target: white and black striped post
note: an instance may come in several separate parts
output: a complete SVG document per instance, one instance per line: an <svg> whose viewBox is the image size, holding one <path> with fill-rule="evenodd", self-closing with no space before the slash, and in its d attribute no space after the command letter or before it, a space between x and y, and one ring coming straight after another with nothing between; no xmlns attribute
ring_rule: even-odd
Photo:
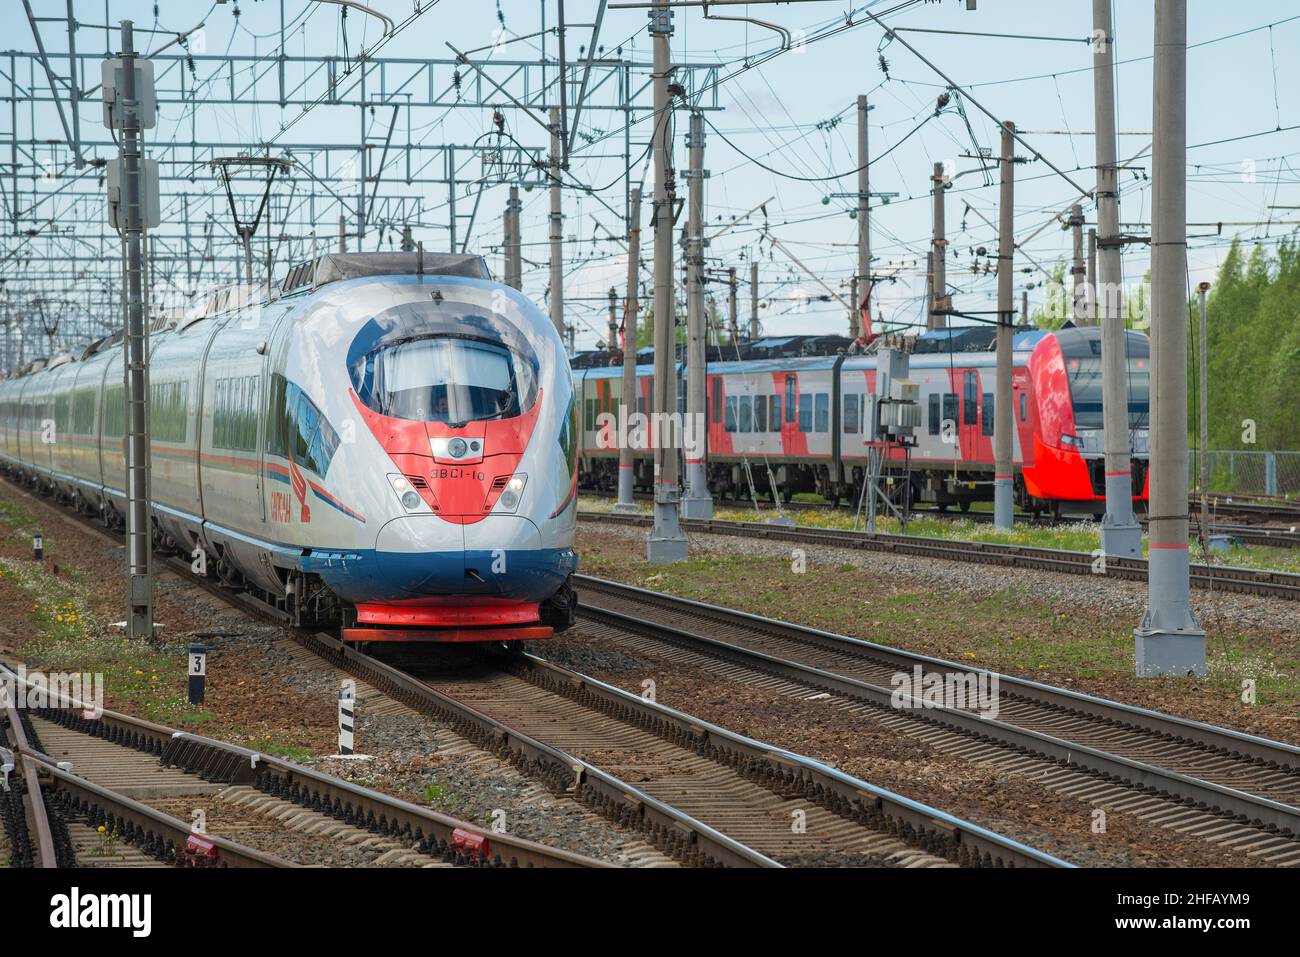
<svg viewBox="0 0 1300 957"><path fill-rule="evenodd" d="M206 680L206 657L207 651L204 644L190 644L188 655L188 700L190 705L201 705L205 702Z"/></svg>
<svg viewBox="0 0 1300 957"><path fill-rule="evenodd" d="M349 756L354 754L355 704L355 686L350 682L345 682L339 690L338 702L339 755Z"/></svg>
<svg viewBox="0 0 1300 957"><path fill-rule="evenodd" d="M33 535L32 541L33 547L33 556L35 561L39 562L43 560L43 538L42 533L38 530Z"/></svg>

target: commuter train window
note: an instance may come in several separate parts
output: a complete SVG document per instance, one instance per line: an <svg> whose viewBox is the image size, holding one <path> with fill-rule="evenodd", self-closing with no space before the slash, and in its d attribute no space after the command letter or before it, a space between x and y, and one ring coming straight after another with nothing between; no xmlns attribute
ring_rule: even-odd
<svg viewBox="0 0 1300 957"><path fill-rule="evenodd" d="M798 419L799 425L799 431L806 433L813 431L813 396L809 393L801 393L799 396Z"/></svg>
<svg viewBox="0 0 1300 957"><path fill-rule="evenodd" d="M187 384L180 381L150 382L150 433L152 439L163 442L182 443L186 440L187 426Z"/></svg>
<svg viewBox="0 0 1300 957"><path fill-rule="evenodd" d="M381 312L366 324L350 346L347 361L353 385L362 404L381 414L409 420L443 422L457 427L469 422L517 417L532 408L537 397L540 366L533 347L518 328L478 305L442 300L404 303Z"/></svg>
<svg viewBox="0 0 1300 957"><path fill-rule="evenodd" d="M985 392L983 396L982 421L982 434L986 436L992 436L994 433L995 412L994 397L994 393Z"/></svg>
<svg viewBox="0 0 1300 957"><path fill-rule="evenodd" d="M829 431L830 407L830 396L826 393L819 393L815 395L815 418L816 432L823 433Z"/></svg>
<svg viewBox="0 0 1300 957"><path fill-rule="evenodd" d="M722 391L722 380L719 378L712 381L711 418L712 422L717 423L722 421L723 406Z"/></svg>
<svg viewBox="0 0 1300 957"><path fill-rule="evenodd" d="M765 395L757 395L753 397L753 432L764 432L767 427L767 409L768 397Z"/></svg>
<svg viewBox="0 0 1300 957"><path fill-rule="evenodd" d="M257 430L259 415L258 395L260 384L258 375L218 379L215 384L215 394L213 424L213 447L232 450L253 451L257 448Z"/></svg>
<svg viewBox="0 0 1300 957"><path fill-rule="evenodd" d="M735 396L728 396L725 401L725 431L731 433L737 432L737 401Z"/></svg>
<svg viewBox="0 0 1300 957"><path fill-rule="evenodd" d="M945 393L943 396L943 403L942 422L951 422L955 427L958 419L958 396L954 393Z"/></svg>
<svg viewBox="0 0 1300 957"><path fill-rule="evenodd" d="M788 424L796 421L796 377L792 375L787 375L785 380L786 390L785 394L786 416L785 420Z"/></svg>
<svg viewBox="0 0 1300 957"><path fill-rule="evenodd" d="M647 411L647 399L643 396L638 396L636 402L636 406L638 413L645 415Z"/></svg>
<svg viewBox="0 0 1300 957"><path fill-rule="evenodd" d="M123 385L109 386L105 391L103 417L103 436L108 437L122 437L125 432L125 394Z"/></svg>
<svg viewBox="0 0 1300 957"><path fill-rule="evenodd" d="M964 393L963 425L975 425L978 421L978 377L976 372L968 371L964 373Z"/></svg>
<svg viewBox="0 0 1300 957"><path fill-rule="evenodd" d="M769 408L770 420L769 431L774 432L779 432L781 427L782 401L782 396L779 394L774 394L770 397Z"/></svg>
<svg viewBox="0 0 1300 957"><path fill-rule="evenodd" d="M1027 417L1027 395L1022 392L1019 397L1019 416L1021 421L1025 421Z"/></svg>
<svg viewBox="0 0 1300 957"><path fill-rule="evenodd" d="M858 395L854 394L845 394L843 414L844 418L844 431L849 434L854 434L858 433Z"/></svg>
<svg viewBox="0 0 1300 957"><path fill-rule="evenodd" d="M96 391L91 389L82 389L73 395L72 422L74 433L81 435L93 435L95 416L95 404L97 397Z"/></svg>
<svg viewBox="0 0 1300 957"><path fill-rule="evenodd" d="M584 400L584 431L592 431L595 429L595 401L589 398Z"/></svg>
<svg viewBox="0 0 1300 957"><path fill-rule="evenodd" d="M752 401L750 396L738 396L738 431L747 433L752 431Z"/></svg>
<svg viewBox="0 0 1300 957"><path fill-rule="evenodd" d="M338 433L300 387L277 374L272 377L272 394L268 417L267 452L292 458L296 464L324 477L339 443Z"/></svg>

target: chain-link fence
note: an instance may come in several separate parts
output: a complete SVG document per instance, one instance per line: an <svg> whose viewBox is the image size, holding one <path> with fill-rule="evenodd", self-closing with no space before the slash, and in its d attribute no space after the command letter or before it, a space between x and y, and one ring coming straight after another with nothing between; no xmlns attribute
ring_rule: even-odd
<svg viewBox="0 0 1300 957"><path fill-rule="evenodd" d="M1241 495L1300 497L1300 452L1276 452L1233 450L1210 450L1204 453L1207 457L1210 470L1209 490L1213 493L1229 493ZM1189 487L1194 490L1199 488L1201 462L1199 450L1189 450Z"/></svg>

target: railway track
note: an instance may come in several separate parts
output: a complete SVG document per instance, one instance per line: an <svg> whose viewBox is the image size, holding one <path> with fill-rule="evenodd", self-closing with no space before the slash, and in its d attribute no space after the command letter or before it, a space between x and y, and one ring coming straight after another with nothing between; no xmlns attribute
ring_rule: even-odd
<svg viewBox="0 0 1300 957"><path fill-rule="evenodd" d="M374 866L606 867L585 856L488 830L270 755L108 711L90 719L81 706L7 710L6 725L23 772L26 793L43 799L27 802L36 848L31 861L53 866L145 866L159 863L198 866L294 866L287 857L313 864L344 862ZM221 833L193 827L196 814Z"/></svg>
<svg viewBox="0 0 1300 957"><path fill-rule="evenodd" d="M868 711L886 725L919 736L940 747L1008 767L1036 770L1048 786L1145 816L1162 825L1205 836L1221 844L1245 848L1265 862L1300 866L1300 748L1295 746L1004 675L997 675L996 713L988 701L919 707L905 699L898 708L896 675L935 676L947 686L970 675L993 679L989 672L833 634L585 576L579 581L580 618L623 644L650 641L658 653L669 651L748 683L784 681L805 693L829 693L855 710Z"/></svg>
<svg viewBox="0 0 1300 957"><path fill-rule="evenodd" d="M682 527L688 531L872 551L1087 575L1094 574L1095 557L1090 553L1030 546L798 526L794 527L751 522L683 520ZM1295 600L1300 599L1300 574L1238 567L1192 563L1190 574L1192 587ZM1105 560L1104 573L1108 577L1146 582L1147 560L1111 557ZM652 526L651 516L581 511L580 520L638 527Z"/></svg>
<svg viewBox="0 0 1300 957"><path fill-rule="evenodd" d="M1049 855L796 754L752 740L530 656L512 657L466 686L461 678L428 680L409 673L323 633L293 631L293 637L302 647L394 700L446 722L458 734L562 794L568 794L617 823L636 829L667 854L688 865L766 867L814 863L915 866L1065 867L1070 865ZM278 614L249 597L194 575L184 560L168 560L170 570L253 615L275 621ZM619 777L594 762L599 760L629 772ZM577 754L546 739L557 733ZM70 519L105 534L81 515ZM637 786L622 780L635 773ZM794 829L796 811L803 829ZM725 828L744 834L736 839Z"/></svg>
<svg viewBox="0 0 1300 957"><path fill-rule="evenodd" d="M1219 500L1214 505L1216 512L1256 521L1286 523L1273 525L1242 522L1211 521L1211 533L1229 535L1242 544L1284 548L1300 547L1300 508L1287 509L1274 506L1259 506L1264 510L1259 512L1240 512ZM934 507L915 507L911 517L944 520L966 520L981 524L992 524L993 513L985 511L940 510ZM1071 523L1069 518L1059 520L1018 512L1013 518L1017 524L1048 528ZM833 510L840 507L824 503L791 502L781 505L783 510L792 512ZM753 504L746 499L717 504L737 508L752 508ZM777 509L769 503L760 503L758 512L775 514ZM1197 513L1194 507L1189 517L1193 531L1198 528ZM593 494L605 498L614 498L606 493L584 490L584 494ZM651 494L637 493L636 499L651 500ZM1147 524L1145 519L1139 517L1138 522L1145 528Z"/></svg>

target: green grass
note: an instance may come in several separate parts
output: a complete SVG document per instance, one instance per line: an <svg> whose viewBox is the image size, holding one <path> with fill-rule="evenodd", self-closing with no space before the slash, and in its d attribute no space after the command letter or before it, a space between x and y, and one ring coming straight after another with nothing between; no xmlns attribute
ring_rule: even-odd
<svg viewBox="0 0 1300 957"><path fill-rule="evenodd" d="M290 743L279 741L268 736L256 744L258 749L268 755L279 757L302 764L309 762L315 757L314 752L309 749Z"/></svg>

